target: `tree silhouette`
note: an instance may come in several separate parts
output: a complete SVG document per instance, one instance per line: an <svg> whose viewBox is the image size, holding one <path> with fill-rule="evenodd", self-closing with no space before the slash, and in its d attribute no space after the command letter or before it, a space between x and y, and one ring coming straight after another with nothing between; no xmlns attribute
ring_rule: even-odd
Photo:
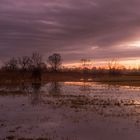
<svg viewBox="0 0 140 140"><path fill-rule="evenodd" d="M86 73L87 72L90 65L91 65L91 61L88 59L81 59L82 67L83 73Z"/></svg>
<svg viewBox="0 0 140 140"><path fill-rule="evenodd" d="M112 60L108 62L108 64L109 74L114 75L116 75L120 74L120 70L122 67L118 62L116 59L112 59Z"/></svg>
<svg viewBox="0 0 140 140"><path fill-rule="evenodd" d="M24 71L29 70L30 66L31 66L32 62L31 58L27 56L22 56L24 57L20 57L18 60L19 66L22 71Z"/></svg>
<svg viewBox="0 0 140 140"><path fill-rule="evenodd" d="M43 63L42 60L42 55L36 52L34 53L33 53L31 58L32 64L32 77L35 82L39 80L40 82L41 80L42 75L42 71L41 64Z"/></svg>
<svg viewBox="0 0 140 140"><path fill-rule="evenodd" d="M42 62L42 55L40 53L36 52L35 51L32 55L31 59L32 63L33 66L36 67L40 67L40 66Z"/></svg>
<svg viewBox="0 0 140 140"><path fill-rule="evenodd" d="M17 59L13 57L14 58L11 58L8 62L7 61L4 65L5 70L8 70L13 71L18 69L18 60Z"/></svg>
<svg viewBox="0 0 140 140"><path fill-rule="evenodd" d="M62 63L62 59L60 54L54 53L54 54L48 57L48 62L51 67L51 69L55 72L57 72L59 69Z"/></svg>

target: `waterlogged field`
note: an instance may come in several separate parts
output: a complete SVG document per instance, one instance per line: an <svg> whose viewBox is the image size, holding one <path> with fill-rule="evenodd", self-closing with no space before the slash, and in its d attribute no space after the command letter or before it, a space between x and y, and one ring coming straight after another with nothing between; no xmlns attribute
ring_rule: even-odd
<svg viewBox="0 0 140 140"><path fill-rule="evenodd" d="M13 85L9 86L1 86L0 89L0 140L27 140L68 140L134 140L139 140L140 138L140 87L126 86L110 85L93 82L51 82L43 85L39 84L24 85L16 86Z"/></svg>

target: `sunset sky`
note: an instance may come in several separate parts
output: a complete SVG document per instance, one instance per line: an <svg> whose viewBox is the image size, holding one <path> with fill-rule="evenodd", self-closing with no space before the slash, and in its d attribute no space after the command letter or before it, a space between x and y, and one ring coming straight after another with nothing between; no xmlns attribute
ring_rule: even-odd
<svg viewBox="0 0 140 140"><path fill-rule="evenodd" d="M45 60L50 54L55 52L61 54L63 58L64 64L78 63L81 58L84 58L94 60L96 65L104 64L104 62L110 60L114 58L119 60L122 63L128 65L140 65L140 0L0 0L0 56L1 62L13 56L30 55L32 52L37 51L43 55Z"/></svg>

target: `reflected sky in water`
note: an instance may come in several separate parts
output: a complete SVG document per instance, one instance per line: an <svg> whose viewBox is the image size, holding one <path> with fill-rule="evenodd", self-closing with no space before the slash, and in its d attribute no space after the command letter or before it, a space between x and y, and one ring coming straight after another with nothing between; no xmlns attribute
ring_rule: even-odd
<svg viewBox="0 0 140 140"><path fill-rule="evenodd" d="M51 83L43 84L40 83L36 84L24 84L19 86L15 85L17 86L10 85L12 86L1 86L0 89L0 95L25 95L31 97L32 103L35 104L35 99L40 99L41 101L41 96L52 96L56 97L60 95L76 95L74 96L82 95L89 98L93 98L97 97L103 99L107 99L107 98L111 99L124 100L135 100L133 101L137 104L140 104L140 87L125 86L113 85L103 84L96 82L49 82Z"/></svg>
<svg viewBox="0 0 140 140"><path fill-rule="evenodd" d="M76 136L77 140L90 140L94 137L100 137L100 139L106 138L110 140L114 139L114 134L116 139L125 140L123 139L131 140L133 137L135 140L139 140L140 136L139 132L140 128L140 121L139 123L140 115L140 87L132 87L126 86L110 85L92 82L50 82L52 83L40 84L42 83L24 84L19 86L15 85L7 86L1 86L0 89L0 131L0 138L5 138L12 133L14 137L22 138L26 136L30 138L46 137L46 133L54 140L68 140L66 139L73 140ZM109 127L106 128L107 124Z"/></svg>

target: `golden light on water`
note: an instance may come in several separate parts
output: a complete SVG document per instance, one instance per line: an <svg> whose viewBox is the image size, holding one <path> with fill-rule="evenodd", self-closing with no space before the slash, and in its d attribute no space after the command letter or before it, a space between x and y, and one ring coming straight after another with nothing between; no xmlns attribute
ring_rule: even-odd
<svg viewBox="0 0 140 140"><path fill-rule="evenodd" d="M84 82L80 81L82 82L64 82L65 85L72 86L95 86L97 84L89 82Z"/></svg>

